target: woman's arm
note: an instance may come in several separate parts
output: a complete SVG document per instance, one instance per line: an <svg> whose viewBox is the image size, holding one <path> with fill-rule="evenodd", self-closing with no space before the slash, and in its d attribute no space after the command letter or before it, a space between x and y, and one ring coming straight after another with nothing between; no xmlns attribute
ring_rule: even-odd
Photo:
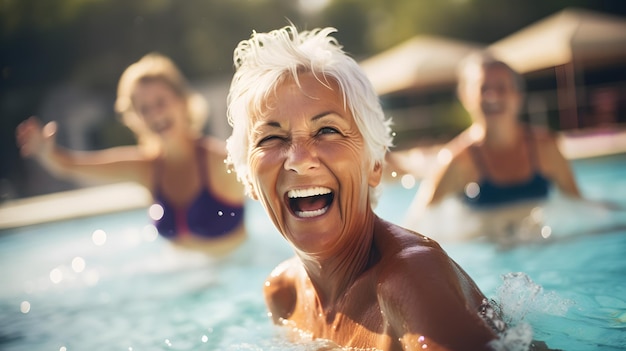
<svg viewBox="0 0 626 351"><path fill-rule="evenodd" d="M542 169L546 173L563 194L580 199L581 195L569 161L564 157L559 148L555 136L548 133L538 133L538 152L541 163Z"/></svg>
<svg viewBox="0 0 626 351"><path fill-rule="evenodd" d="M136 181L144 185L149 181L148 171L149 160L142 156L136 146L120 147L97 151L73 151L58 146L55 141L57 127L55 122L50 122L43 127L37 117L31 117L18 125L16 132L16 140L22 156L35 159L48 171L57 177L82 181L103 182L103 183L121 181Z"/></svg>

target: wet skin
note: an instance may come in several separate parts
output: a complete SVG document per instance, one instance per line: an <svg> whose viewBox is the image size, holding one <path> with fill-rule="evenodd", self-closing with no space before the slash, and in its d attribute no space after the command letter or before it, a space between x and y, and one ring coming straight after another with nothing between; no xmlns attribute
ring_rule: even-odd
<svg viewBox="0 0 626 351"><path fill-rule="evenodd" d="M273 271L265 285L266 302L275 323L285 323L319 338L332 340L342 347L377 348L388 350L422 350L425 344L430 350L463 349L482 349L496 336L476 313L484 297L474 283L443 251L436 242L378 218L371 209L368 194L369 187L379 185L382 167L370 160L361 134L350 111L345 109L341 91L331 79L324 86L311 73L301 73L299 77L300 87L291 79L284 80L265 102L264 109L252 117L249 137L250 147L248 160L254 197L260 200L275 225L295 250L297 256L281 264Z"/></svg>

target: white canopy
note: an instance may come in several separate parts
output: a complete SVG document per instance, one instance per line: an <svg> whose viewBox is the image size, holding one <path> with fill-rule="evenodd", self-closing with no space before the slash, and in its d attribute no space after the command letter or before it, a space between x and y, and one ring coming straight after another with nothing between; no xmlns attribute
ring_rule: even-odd
<svg viewBox="0 0 626 351"><path fill-rule="evenodd" d="M417 90L425 88L446 85L455 85L456 79L457 65L464 57L474 50L483 49L482 45L434 36L424 36L414 37L386 51L365 60L360 63L379 95L408 90Z"/></svg>
<svg viewBox="0 0 626 351"><path fill-rule="evenodd" d="M570 63L581 64L585 66L611 63L626 62L626 18L582 10L574 9L565 9L494 43L487 48L522 74Z"/></svg>

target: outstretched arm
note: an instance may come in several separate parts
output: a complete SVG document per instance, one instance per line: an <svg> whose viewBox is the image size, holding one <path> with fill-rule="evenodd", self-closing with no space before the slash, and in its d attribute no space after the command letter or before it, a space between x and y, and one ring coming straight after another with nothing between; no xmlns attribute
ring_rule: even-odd
<svg viewBox="0 0 626 351"><path fill-rule="evenodd" d="M56 145L55 139L57 128L56 122L51 122L43 126L37 117L31 117L18 125L16 132L16 140L22 156L32 158L38 161L44 168L57 177L85 181L105 182L126 181L136 181L145 185L148 180L146 170L146 159L140 153L136 147L121 147L98 151L72 151Z"/></svg>

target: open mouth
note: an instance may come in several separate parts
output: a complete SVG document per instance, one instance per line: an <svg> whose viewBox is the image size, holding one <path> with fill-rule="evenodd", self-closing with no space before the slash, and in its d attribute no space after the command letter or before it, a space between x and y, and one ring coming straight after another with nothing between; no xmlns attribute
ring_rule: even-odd
<svg viewBox="0 0 626 351"><path fill-rule="evenodd" d="M334 195L331 189L323 187L315 187L311 188L290 190L287 194L289 207L294 215L300 218L309 218L323 215L327 212L334 199Z"/></svg>
<svg viewBox="0 0 626 351"><path fill-rule="evenodd" d="M152 123L151 126L152 130L157 133L161 133L167 130L171 127L171 122L167 120L163 119Z"/></svg>
<svg viewBox="0 0 626 351"><path fill-rule="evenodd" d="M499 114L503 112L505 107L501 104L497 103L490 103L488 104L483 104L482 108L485 114Z"/></svg>

